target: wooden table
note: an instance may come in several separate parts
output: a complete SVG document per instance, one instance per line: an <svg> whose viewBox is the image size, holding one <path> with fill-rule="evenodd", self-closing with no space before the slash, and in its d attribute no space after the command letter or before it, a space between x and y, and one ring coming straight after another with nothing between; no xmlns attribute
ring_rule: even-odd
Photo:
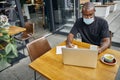
<svg viewBox="0 0 120 80"><path fill-rule="evenodd" d="M11 26L8 30L8 32L11 36L12 35L25 31L26 29L22 27L15 26Z"/></svg>
<svg viewBox="0 0 120 80"><path fill-rule="evenodd" d="M97 68L93 69L94 68L88 68L75 66L65 65L62 63L62 55L60 55L56 54L56 48L52 48L52 49L40 57L36 59L36 60L29 64L29 66L33 69L46 77L51 80L115 80L116 74L118 70L120 63L120 52L115 50L109 49L106 50L98 56ZM100 61L100 58L105 54L107 53L111 54L115 56L117 61L117 64L113 66L111 66L104 64ZM74 39L73 43L79 47L88 48L90 47L90 44L85 43L76 41ZM65 42L64 42L59 45L65 45Z"/></svg>

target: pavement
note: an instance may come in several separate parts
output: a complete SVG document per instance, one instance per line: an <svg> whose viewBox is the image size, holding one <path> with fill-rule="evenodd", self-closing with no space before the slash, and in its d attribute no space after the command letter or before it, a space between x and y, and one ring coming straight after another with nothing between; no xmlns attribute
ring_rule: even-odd
<svg viewBox="0 0 120 80"><path fill-rule="evenodd" d="M18 62L16 63L12 66L8 68L1 72L0 73L0 80L34 80L34 71L30 68L29 68L28 64L29 66L30 61L27 50L26 49L25 47L25 55L28 56L22 59ZM114 34L112 38L112 42L115 42L116 44L117 45L113 45L112 44L111 49L114 49L120 51L120 46L118 46L120 43L120 1L114 1L118 4L117 6L117 10L114 12L110 13L108 17L105 19L108 21L110 28L110 29ZM66 36L64 35L56 34L51 34L49 31L42 29L40 29L42 30L37 33L36 34L36 38L38 38L44 35L46 35L50 34L52 35L50 35L46 37L48 40L51 46L51 47L55 47L57 45L61 42L65 40L66 40ZM37 80L47 80L46 78L39 74L37 74ZM118 74L116 78L116 80L120 80L120 74ZM120 69L119 72L117 73L120 73ZM23 50L19 51L22 52L22 51Z"/></svg>

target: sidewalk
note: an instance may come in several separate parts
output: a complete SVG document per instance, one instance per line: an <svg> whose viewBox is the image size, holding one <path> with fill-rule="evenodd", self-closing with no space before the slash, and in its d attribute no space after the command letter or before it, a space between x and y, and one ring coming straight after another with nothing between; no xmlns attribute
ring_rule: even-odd
<svg viewBox="0 0 120 80"><path fill-rule="evenodd" d="M30 60L26 49L25 51L26 51L25 55L28 57L24 58L17 63L13 65L13 66L1 72L0 73L0 80L34 80L34 72L31 68L30 69L28 65L30 62ZM118 3L117 10L115 12L111 13L110 14L106 19L108 21L110 28L110 29L114 34L112 41L115 42L116 42L120 43L120 1L115 1ZM54 34L47 37L47 38L51 46L51 47L55 47L57 45L61 42L65 40L66 40L66 36L57 34ZM39 74L37 76L38 79L36 80L46 80L44 77ZM118 47L112 46L111 48L116 50L120 50L120 47ZM41 33L37 34L38 35Z"/></svg>
<svg viewBox="0 0 120 80"><path fill-rule="evenodd" d="M24 58L17 63L15 64L11 67L1 72L0 73L0 80L34 80L34 72L31 68L30 69L28 65L30 62L30 60L26 49L25 51L25 55L28 55L26 56L28 57ZM52 48L53 47L55 46L66 39L66 36L62 35L54 34L55 35L51 35L48 37L47 38ZM39 74L37 76L38 79L36 80L46 80L44 77Z"/></svg>

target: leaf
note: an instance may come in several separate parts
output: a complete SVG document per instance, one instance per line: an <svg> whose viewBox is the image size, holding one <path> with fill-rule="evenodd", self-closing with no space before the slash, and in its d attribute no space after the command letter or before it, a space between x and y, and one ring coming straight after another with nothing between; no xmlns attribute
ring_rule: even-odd
<svg viewBox="0 0 120 80"><path fill-rule="evenodd" d="M12 51L11 53L7 55L7 58L15 58L17 56L13 55Z"/></svg>
<svg viewBox="0 0 120 80"><path fill-rule="evenodd" d="M10 36L8 35L2 35L4 36L0 36L0 40L2 40L8 42L10 41Z"/></svg>
<svg viewBox="0 0 120 80"><path fill-rule="evenodd" d="M5 48L5 51L7 55L12 51L13 55L15 55L17 58L18 55L16 46L13 44L9 43Z"/></svg>
<svg viewBox="0 0 120 80"><path fill-rule="evenodd" d="M0 44L0 49L4 49L3 45Z"/></svg>
<svg viewBox="0 0 120 80"><path fill-rule="evenodd" d="M2 29L1 28L0 33L7 33L9 32L4 29Z"/></svg>
<svg viewBox="0 0 120 80"><path fill-rule="evenodd" d="M17 57L18 57L18 54L16 46L13 44L11 46L13 54Z"/></svg>
<svg viewBox="0 0 120 80"><path fill-rule="evenodd" d="M12 51L12 44L10 42L5 48L6 55L7 54L11 53L9 52Z"/></svg>

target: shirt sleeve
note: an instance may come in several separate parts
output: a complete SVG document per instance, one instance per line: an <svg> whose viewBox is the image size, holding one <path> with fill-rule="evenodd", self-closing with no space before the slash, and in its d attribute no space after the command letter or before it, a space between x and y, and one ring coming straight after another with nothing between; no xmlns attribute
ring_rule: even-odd
<svg viewBox="0 0 120 80"><path fill-rule="evenodd" d="M79 26L78 19L73 26L70 32L71 33L72 33L75 37L78 32L78 28Z"/></svg>
<svg viewBox="0 0 120 80"><path fill-rule="evenodd" d="M109 28L107 21L104 21L103 26L102 24L103 27L102 28L101 37L104 38L110 37Z"/></svg>

